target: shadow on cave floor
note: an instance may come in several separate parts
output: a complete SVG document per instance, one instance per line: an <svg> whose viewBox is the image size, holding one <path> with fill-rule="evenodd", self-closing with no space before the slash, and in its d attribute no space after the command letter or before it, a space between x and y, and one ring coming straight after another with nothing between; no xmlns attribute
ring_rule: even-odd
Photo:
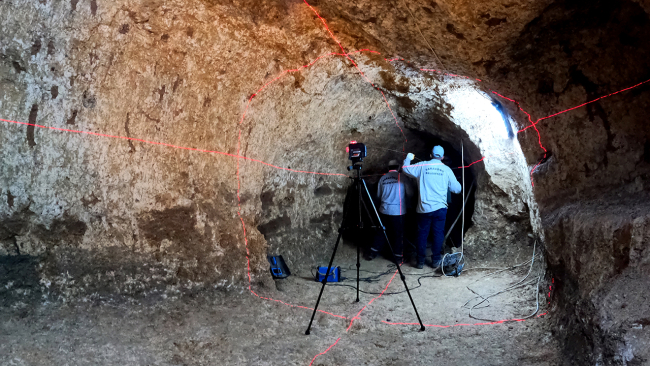
<svg viewBox="0 0 650 366"><path fill-rule="evenodd" d="M360 303L354 302L355 294L353 288L328 286L320 308L346 319L318 312L310 337L304 334L312 311L257 298L246 291L239 293L207 292L191 297L161 301L146 306L78 303L63 305L43 305L27 317L10 308L0 308L0 365L89 365L309 365L314 356L324 351L340 337L340 342L326 354L318 357L313 365L430 365L435 364L462 365L559 365L558 346L551 335L549 315L520 322L516 321L489 325L463 325L486 322L470 318L462 305L475 296L467 287L483 295L504 288L526 274L526 268L485 277L490 271L467 271L457 278L428 277L431 269L417 270L407 265L403 268L424 323L451 327L444 328L430 326L423 333L414 325L389 325L384 322L416 322L407 294L390 294L403 289L399 276L394 278L384 295L369 304L376 295L362 293ZM253 288L259 294L296 305L312 307L320 288L308 272L300 272L284 280L277 280L274 288ZM500 320L523 317L535 309L534 286L528 286L492 299L489 307L475 312L477 316ZM378 258L370 262L362 261L363 277L390 270L375 282L361 284L363 291L380 292L394 275L386 259ZM335 263L345 269L344 276L354 277L354 249L345 246ZM347 332L349 322L367 304ZM540 313L547 312L543 297Z"/></svg>

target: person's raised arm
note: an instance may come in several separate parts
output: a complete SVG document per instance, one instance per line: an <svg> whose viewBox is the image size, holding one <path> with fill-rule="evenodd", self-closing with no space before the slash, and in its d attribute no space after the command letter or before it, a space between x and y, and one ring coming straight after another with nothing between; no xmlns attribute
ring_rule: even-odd
<svg viewBox="0 0 650 366"><path fill-rule="evenodd" d="M409 176L416 178L419 174L419 170L421 168L415 165L411 165L411 161L415 158L414 154L410 153L409 152L403 162L402 171Z"/></svg>

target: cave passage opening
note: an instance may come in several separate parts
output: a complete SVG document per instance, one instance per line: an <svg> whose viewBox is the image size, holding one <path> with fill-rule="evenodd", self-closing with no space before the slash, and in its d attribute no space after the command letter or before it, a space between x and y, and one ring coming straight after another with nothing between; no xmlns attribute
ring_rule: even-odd
<svg viewBox="0 0 650 366"><path fill-rule="evenodd" d="M374 92L359 80L344 73L335 78L317 73L315 68L305 79L321 82L336 97L324 100L298 92L290 86L282 92L301 100L300 108L296 108L296 102L276 104L277 98L261 99L249 115L252 131L246 141L257 144L254 151L283 151L283 157L275 163L286 167L307 166L309 170L330 170L350 176L351 172L344 170L350 164L345 148L352 140L364 143L368 150L362 172L376 206L377 182L388 170L388 161L395 160L402 163L407 152L415 153L414 163L430 160L433 146L440 145L446 150L444 164L450 167L459 183L464 169L466 201L464 233L460 216L464 202L461 195L450 194L445 227L445 252L460 247L463 237L473 245L469 258L476 262L509 263L521 253L531 252L523 239L530 229L530 214L526 209L528 194L524 186L529 185L525 159L517 140L512 135L512 121L502 106L470 80L451 78L431 79L421 74L413 75L403 70L395 71L421 88L404 96L393 95L392 103L399 120L378 101ZM351 199L350 180L342 177L336 178L297 176L287 177L277 170L261 174L248 170L241 175L257 188L261 179L264 183L252 192L261 198L255 226L263 237L264 256L282 255L291 269L308 270L327 264L339 229L342 225L344 201ZM378 233L372 227L371 218L364 215L364 229L344 234L344 246L353 250L358 246L368 250ZM405 218L404 254L410 257L415 248L417 230L415 204ZM301 149L280 149L267 132L276 130L305 143ZM359 218L358 207L353 206L348 218ZM517 217L518 223L505 222L507 217ZM254 123L262 114L256 113L258 107L265 117ZM461 142L464 147L464 162L461 158ZM329 102L327 109L323 109L323 101ZM474 218L476 208L482 214ZM343 226L357 225L347 221ZM258 176L249 178L249 172Z"/></svg>
<svg viewBox="0 0 650 366"><path fill-rule="evenodd" d="M474 213L475 196L477 181L472 167L468 167L465 171L464 181L466 202L464 233L462 228L460 216L462 212L463 202L462 194L452 194L448 191L448 206L444 232L448 236L443 246L443 251L450 252L452 248L457 248L461 246L462 235L472 227L472 217ZM462 184L462 168L472 163L466 158L463 163L461 156L460 146L456 147L451 143L427 131L413 131L409 134L410 150L416 157L412 164L423 161L432 160L432 148L438 145L443 147L445 152L443 163L452 169L457 180ZM375 162L363 175L376 208L380 203L377 197L377 191L379 180L388 170L388 161L397 160L401 166L405 154L395 150L385 149L378 146L369 147L368 153L371 158L373 154L380 156L379 160L385 163L376 164L377 158L373 159ZM402 178L407 180L414 190L414 195L408 204L409 208L404 221L404 253L406 259L415 255L416 247L417 222L415 208L418 199L417 182L403 173L399 173ZM353 246L361 246L363 250L368 250L378 235L383 235L380 231L372 227L376 219L371 207L367 207L373 217L369 217L362 208L361 220L364 224L364 229L348 231L344 237L344 243ZM349 210L342 227L354 227L359 221L356 190L351 184L347 191L345 201ZM384 245L382 251L385 258L391 258L388 245ZM427 256L431 255L431 245L433 237L430 233L427 248Z"/></svg>

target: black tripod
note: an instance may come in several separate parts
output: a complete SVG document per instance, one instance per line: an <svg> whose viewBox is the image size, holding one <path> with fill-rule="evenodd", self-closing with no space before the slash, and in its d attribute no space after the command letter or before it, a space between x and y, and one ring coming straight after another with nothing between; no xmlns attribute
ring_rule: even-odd
<svg viewBox="0 0 650 366"><path fill-rule="evenodd" d="M361 176L361 172L362 166L360 162L356 162L351 166L347 170L356 170L358 174L354 177L353 186L355 187L358 199L359 220L356 225L345 227L347 215L349 212L347 205L350 202L345 202L343 219L332 255L328 265L327 271L322 282L322 286L307 329L305 333L308 336L316 313L325 287L327 283L327 278L330 274L335 255L344 231L354 229L363 229L363 224L361 207L363 206L364 210L371 219L376 219L377 225L371 227L382 230L384 236L389 246L395 264L421 327L420 330L424 332L425 328L422 322L402 272L400 264L394 254L392 246L386 232L367 187L365 181ZM356 302L359 302L359 282L360 260L360 245L357 245L357 285ZM374 216L371 214L363 197L364 191L368 200L373 209Z"/></svg>

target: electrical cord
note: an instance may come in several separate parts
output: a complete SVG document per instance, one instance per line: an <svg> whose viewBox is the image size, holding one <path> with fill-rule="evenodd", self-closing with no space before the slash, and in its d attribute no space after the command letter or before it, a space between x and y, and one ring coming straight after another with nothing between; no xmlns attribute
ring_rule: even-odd
<svg viewBox="0 0 650 366"><path fill-rule="evenodd" d="M430 278L441 277L441 275L437 275L433 274L435 275L423 275L419 277L418 276L417 282L418 280L418 285L414 287L409 287L409 290L412 291L422 286L421 280L424 278ZM327 285L334 286L348 287L352 288L356 290L356 287L352 285L332 283L327 283ZM403 291L393 292L384 292L383 295L393 295L400 294L406 292L406 290L401 290ZM364 291L360 289L361 290L358 291L366 294L376 295L383 294L380 292L376 292Z"/></svg>
<svg viewBox="0 0 650 366"><path fill-rule="evenodd" d="M417 20L411 11L406 2L403 2L403 4L406 8L413 19L414 23L415 24L417 29L421 36L429 47L429 48L438 61L443 70L447 70L445 66L427 39L423 34L418 24Z"/></svg>
<svg viewBox="0 0 650 366"><path fill-rule="evenodd" d="M530 281L522 284L528 277L532 268L536 247L535 241L533 256L534 257L526 261L506 268L498 267L476 267L464 269L464 271L473 270L488 270L497 269L497 271L491 272L483 276L475 282L502 272L507 271L514 270L520 267L532 263L527 276L516 284L496 293L490 295L486 297L482 296L470 288L466 287L477 296L467 301L462 307L466 307L468 303L478 298L484 299L470 310L470 317L480 320L493 321L496 320L485 319L474 317L471 313L473 308L483 308L488 306L477 306L487 301L489 305L489 299L500 294L514 289L532 284L534 281ZM387 271L372 271L360 269L361 272L372 273L374 276L360 277L359 281L370 284L379 282L381 278L392 273L396 270L395 264L390 263L387 267ZM424 273L411 273L403 272L405 276L417 276L418 285L408 289L413 290L422 286L421 279L428 278L442 277L444 275L435 274L435 271ZM356 286L343 283L337 283L327 282L328 286L348 287L356 290ZM539 309L539 294L537 294L537 301L536 310L534 313L523 319L527 319L535 315ZM382 292L376 292L366 291L359 289L359 292L372 295L378 295ZM404 293L406 290L395 292L384 292L383 295L392 295ZM356 278L348 278L341 275L341 282L352 280L356 280ZM346 268L341 269L342 272L350 270L353 271L357 270L350 265ZM315 271L318 268L312 268L311 273L315 279ZM540 276L538 276L537 283L539 287Z"/></svg>
<svg viewBox="0 0 650 366"><path fill-rule="evenodd" d="M529 264L531 262L531 258L526 261L506 268L486 267L478 267L466 269L468 270L480 268L489 269L498 269L498 270L485 275L481 278L474 282L477 282L485 278L493 275L499 273L506 271L513 270L519 267Z"/></svg>
<svg viewBox="0 0 650 366"><path fill-rule="evenodd" d="M371 273L376 273L376 275L362 278L358 278L360 282L371 283L378 283L381 277L391 274L396 270L395 264L389 264L387 270L383 272L377 272L362 270L363 271ZM413 290L422 286L421 279L428 278L443 277L440 275L436 275L434 270L423 274L419 273L407 273L403 272L405 276L415 276L420 275L417 279L418 285L414 287L409 287L409 290ZM327 282L327 286L350 287L356 291L356 286L343 283L337 283ZM377 295L381 294L381 292L376 292L366 291L359 289L359 292L366 294ZM384 292L383 295L394 295L406 292L406 290L395 292ZM356 280L356 278L349 278L341 276L341 282L352 280ZM340 270L357 270L351 268L343 269ZM312 269L312 275L315 277L314 269Z"/></svg>
<svg viewBox="0 0 650 366"><path fill-rule="evenodd" d="M396 152L403 155L407 155L405 152L392 149L385 148L376 146L372 146L373 149L378 149L387 151ZM422 159L415 157L414 156L414 160L423 161Z"/></svg>
<svg viewBox="0 0 650 366"><path fill-rule="evenodd" d="M489 299L512 290L530 285L536 282L536 308L531 314L521 319L527 319L533 317L539 310L539 285L541 278L541 274L538 276L536 281L534 280L526 282L532 271L535 261L536 249L537 239L534 244L532 258L527 261L509 268L493 272L483 277L484 278L503 271L517 268L530 262L530 266L526 275L521 280L514 284L505 288L505 289L498 291L486 296L481 295L467 286L468 290L477 295L476 297L472 298L461 307L465 309L470 302L476 299L483 299L469 308L469 316L474 319L486 321L499 321L494 319L481 318L473 315L472 311L477 308L485 308L490 306ZM484 306L478 306L486 302L488 303Z"/></svg>
<svg viewBox="0 0 650 366"><path fill-rule="evenodd" d="M361 277L359 278L360 282L372 283L377 282L379 281L381 277L389 274L393 272L394 266L392 264L393 268L390 268L383 272L375 272L371 271L363 270L360 269L360 271L371 273L375 273L375 275L367 277ZM311 269L312 277L316 278L316 273L315 275L314 270L318 271L318 268ZM356 270L351 268L344 269L346 268L342 268L341 271L352 270ZM341 277L340 275L341 280L346 280L347 278L348 277L343 277L341 272ZM391 265L388 266L391 267Z"/></svg>

